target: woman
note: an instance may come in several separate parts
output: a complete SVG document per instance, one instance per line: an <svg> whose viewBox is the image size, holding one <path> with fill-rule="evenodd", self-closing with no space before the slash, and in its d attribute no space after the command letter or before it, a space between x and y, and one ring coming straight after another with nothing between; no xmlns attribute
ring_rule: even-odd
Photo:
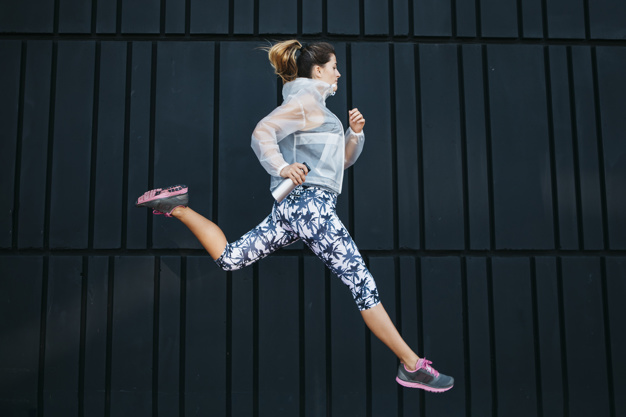
<svg viewBox="0 0 626 417"><path fill-rule="evenodd" d="M396 379L402 386L420 388L435 392L443 392L453 387L454 379L439 373L430 366L430 361L418 357L403 340L381 304L375 283L350 235L336 215L335 208L337 196L341 191L344 170L355 162L363 148L365 120L357 108L349 111L349 127L345 133L340 121L325 105L326 98L335 93L341 75L338 71L334 48L328 43L302 44L295 39L278 43L268 49L270 62L283 81L284 103L259 122L253 133L251 145L261 164L271 176L271 190L275 189L285 179L289 179L297 186L285 199L274 204L271 214L256 227L235 242L229 243L219 227L187 206L188 190L186 185L148 191L138 199L137 206L152 208L154 213L177 218L189 228L220 267L229 271L244 267L300 239L349 287L366 324L373 333L395 353L401 362ZM312 167L310 172L301 161Z"/></svg>

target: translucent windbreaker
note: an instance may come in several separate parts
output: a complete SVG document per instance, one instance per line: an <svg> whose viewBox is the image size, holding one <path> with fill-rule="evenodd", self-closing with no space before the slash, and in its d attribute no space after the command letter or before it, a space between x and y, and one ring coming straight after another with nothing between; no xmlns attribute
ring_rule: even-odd
<svg viewBox="0 0 626 417"><path fill-rule="evenodd" d="M342 123L326 106L325 101L328 96L333 94L333 87L326 82L305 78L299 78L283 86L283 103L257 124L252 136L251 145L261 164L272 177L270 187L273 191L283 179L279 173L285 167L295 162L306 162L312 170L307 176L305 183L309 185L318 185L340 194L341 190L344 170L353 164L361 153L364 142L364 133L355 134L349 127L344 134Z"/></svg>

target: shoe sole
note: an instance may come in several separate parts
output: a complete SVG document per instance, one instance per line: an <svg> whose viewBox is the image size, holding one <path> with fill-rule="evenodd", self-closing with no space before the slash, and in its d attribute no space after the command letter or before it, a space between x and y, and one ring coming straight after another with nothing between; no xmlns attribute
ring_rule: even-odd
<svg viewBox="0 0 626 417"><path fill-rule="evenodd" d="M136 202L136 207L145 207L146 204L156 200L187 194L188 192L188 187L185 185L176 185L163 189L157 189L151 190L143 194Z"/></svg>
<svg viewBox="0 0 626 417"><path fill-rule="evenodd" d="M403 380L398 377L396 377L396 381L401 385L405 387L412 388L416 388L423 389L430 392L439 393L447 391L451 389L454 385L448 386L450 387L438 388L430 387L430 386L414 382L408 382Z"/></svg>

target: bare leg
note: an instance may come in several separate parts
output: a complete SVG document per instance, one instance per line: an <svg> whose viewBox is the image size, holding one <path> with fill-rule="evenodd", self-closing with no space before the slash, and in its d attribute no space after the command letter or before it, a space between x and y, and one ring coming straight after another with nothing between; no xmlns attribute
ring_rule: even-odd
<svg viewBox="0 0 626 417"><path fill-rule="evenodd" d="M376 336L388 347L392 350L409 371L413 371L419 358L406 343L400 335L381 303L374 307L360 312L366 324L371 331Z"/></svg>
<svg viewBox="0 0 626 417"><path fill-rule="evenodd" d="M188 227L200 242L214 260L218 259L222 254L227 244L227 240L223 232L217 225L188 207L177 207L171 212L172 216L178 219Z"/></svg>

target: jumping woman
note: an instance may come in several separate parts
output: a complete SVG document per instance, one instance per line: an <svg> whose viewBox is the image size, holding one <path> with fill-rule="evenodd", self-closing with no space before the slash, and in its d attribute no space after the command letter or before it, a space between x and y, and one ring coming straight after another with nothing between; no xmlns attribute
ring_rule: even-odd
<svg viewBox="0 0 626 417"><path fill-rule="evenodd" d="M453 388L454 378L440 373L430 366L431 362L418 356L403 340L381 303L375 282L350 235L336 214L335 205L342 188L343 172L357 160L363 148L365 118L356 108L349 111L349 128L344 132L341 122L326 106L325 100L336 92L340 75L338 71L334 47L327 43L302 44L295 39L278 43L268 49L270 63L283 81L283 103L258 123L252 135L251 145L259 161L271 177L271 190L275 190L284 179L290 179L296 187L287 197L274 203L271 213L260 224L236 241L229 243L221 229L217 225L188 207L188 188L182 185L148 191L138 199L136 206L152 208L154 213L176 218L190 229L220 268L230 271L247 266L281 248L301 239L350 290L366 325L400 360L396 382L406 387L420 388L433 392L442 392ZM312 168L310 172L302 161Z"/></svg>

